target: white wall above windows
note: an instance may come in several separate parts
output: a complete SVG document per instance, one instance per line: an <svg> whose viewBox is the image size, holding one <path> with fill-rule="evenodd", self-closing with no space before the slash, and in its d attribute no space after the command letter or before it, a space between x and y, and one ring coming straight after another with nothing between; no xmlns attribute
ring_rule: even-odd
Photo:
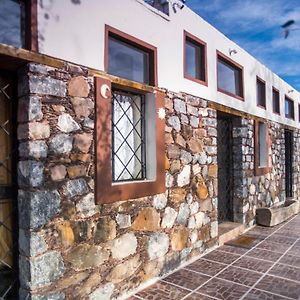
<svg viewBox="0 0 300 300"><path fill-rule="evenodd" d="M272 86L280 91L280 111L284 113L284 95L293 88L293 94L289 95L295 102L296 108L300 100L300 95L296 90L282 80L240 47L230 40L192 11L186 7L175 14L170 9L170 16L166 19L148 7L140 0L98 0L80 1L80 4L75 4L71 1L51 0L40 0L38 11L39 45L42 53L104 71L105 24L109 25L126 33L157 47L158 60L158 86L177 92L181 91L213 101L255 115L293 126L299 126L298 119L298 111L295 110L295 120L285 118L284 114L279 115L273 114L272 99ZM184 78L184 30L204 41L207 45L207 78L208 86L202 85L196 82ZM244 101L240 101L233 97L217 91L217 50L229 57L229 49L236 49L236 54L230 57L237 63L243 67L243 95ZM266 82L266 111L256 106L256 80L257 76Z"/></svg>

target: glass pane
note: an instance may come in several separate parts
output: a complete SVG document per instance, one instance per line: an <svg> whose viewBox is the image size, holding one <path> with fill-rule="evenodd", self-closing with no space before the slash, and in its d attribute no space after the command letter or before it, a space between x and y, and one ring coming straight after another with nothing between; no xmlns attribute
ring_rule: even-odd
<svg viewBox="0 0 300 300"><path fill-rule="evenodd" d="M0 3L0 43L11 45L17 47L24 47L24 40L21 23L23 5L18 2L20 1L5 0L1 0Z"/></svg>
<svg viewBox="0 0 300 300"><path fill-rule="evenodd" d="M144 161L144 139L143 135L144 129L144 112L143 114L144 107L143 96L139 95L133 95L114 92L113 99L113 114L112 119L113 141L112 157L113 169L113 181L117 181L140 180L145 178Z"/></svg>
<svg viewBox="0 0 300 300"><path fill-rule="evenodd" d="M111 37L109 37L109 47L108 51L109 69L110 74L131 80L147 84L149 84L149 55L148 53L128 44Z"/></svg>
<svg viewBox="0 0 300 300"><path fill-rule="evenodd" d="M262 82L258 80L257 83L257 104L260 106L264 107L266 106L265 99L265 84Z"/></svg>
<svg viewBox="0 0 300 300"><path fill-rule="evenodd" d="M278 113L280 113L279 95L279 93L277 91L273 90L273 112Z"/></svg>
<svg viewBox="0 0 300 300"><path fill-rule="evenodd" d="M193 43L189 41L186 41L185 47L186 47L185 57L185 61L186 71L185 69L186 74L194 78L201 80L205 80L204 75L204 69L202 57L202 51L200 46Z"/></svg>
<svg viewBox="0 0 300 300"><path fill-rule="evenodd" d="M158 10L166 14L167 15L169 15L169 2L166 0L144 0L146 3L152 6Z"/></svg>
<svg viewBox="0 0 300 300"><path fill-rule="evenodd" d="M240 70L233 66L219 59L217 64L218 80L218 88L233 94L240 96L242 96L241 85L241 70Z"/></svg>
<svg viewBox="0 0 300 300"><path fill-rule="evenodd" d="M267 165L267 143L266 138L267 134L266 129L266 124L262 123L259 123L259 166L262 167L266 167Z"/></svg>

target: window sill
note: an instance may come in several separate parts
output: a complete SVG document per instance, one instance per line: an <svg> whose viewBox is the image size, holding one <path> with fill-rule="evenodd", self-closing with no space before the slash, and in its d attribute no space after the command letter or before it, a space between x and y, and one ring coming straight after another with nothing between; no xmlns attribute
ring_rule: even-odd
<svg viewBox="0 0 300 300"><path fill-rule="evenodd" d="M198 79L188 75L184 74L184 78L188 80L192 81L205 86L208 86L208 84L207 80L205 81Z"/></svg>
<svg viewBox="0 0 300 300"><path fill-rule="evenodd" d="M266 174L270 172L270 167L255 167L255 176L261 176Z"/></svg>
<svg viewBox="0 0 300 300"><path fill-rule="evenodd" d="M262 109L266 110L266 106L261 105L257 104L257 107Z"/></svg>
<svg viewBox="0 0 300 300"><path fill-rule="evenodd" d="M241 101L244 101L244 98L241 96L239 96L237 95L222 89L218 88L218 92L220 92L227 95L237 99Z"/></svg>
<svg viewBox="0 0 300 300"><path fill-rule="evenodd" d="M155 8L148 4L142 0L135 0L139 3L147 8L147 9L156 14L167 21L171 21L170 16L169 16Z"/></svg>

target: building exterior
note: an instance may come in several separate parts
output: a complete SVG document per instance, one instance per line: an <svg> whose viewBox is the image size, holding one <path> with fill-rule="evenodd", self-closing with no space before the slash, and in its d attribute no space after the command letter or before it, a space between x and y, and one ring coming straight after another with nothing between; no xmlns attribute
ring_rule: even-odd
<svg viewBox="0 0 300 300"><path fill-rule="evenodd" d="M3 299L44 299L105 299L122 298L217 245L219 224L228 221L244 224L245 228L255 225L255 212L258 207L271 207L282 204L289 198L299 199L300 190L299 179L300 140L299 121L299 93L276 75L186 7L177 13L163 5L162 11L140 0L94 0L84 1L66 0L14 1L1 1L2 20L7 15L8 27L0 26L0 294Z"/></svg>

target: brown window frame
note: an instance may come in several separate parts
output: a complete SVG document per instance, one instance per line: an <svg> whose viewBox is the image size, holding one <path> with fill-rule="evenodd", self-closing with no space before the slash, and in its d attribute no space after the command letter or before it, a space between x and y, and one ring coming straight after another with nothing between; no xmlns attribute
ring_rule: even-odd
<svg viewBox="0 0 300 300"><path fill-rule="evenodd" d="M279 115L281 115L280 108L280 91L274 87L272 87L272 103L273 113ZM274 95L275 94L279 95L278 96L278 111L279 109L278 113L275 109L274 100L275 102Z"/></svg>
<svg viewBox="0 0 300 300"><path fill-rule="evenodd" d="M119 89L146 94L148 92L135 89L137 88L122 85L122 83L115 85L108 79L97 77L95 81L96 107L96 188L96 204L109 203L159 194L165 192L165 152L164 133L165 121L159 117L157 112L156 116L156 178L152 181L132 181L124 183L113 183L112 176L112 164L111 155L112 145L111 118L112 114L111 109L111 96L107 99L101 95L101 87L106 84L110 90L114 87ZM155 92L155 111L158 112L159 108L164 108L164 94L161 92Z"/></svg>
<svg viewBox="0 0 300 300"><path fill-rule="evenodd" d="M256 103L257 107L261 108L266 110L266 82L262 79L260 77L256 76ZM263 86L263 90L262 95L259 95L258 90L258 86L261 85ZM259 96L260 97L262 97L262 99L260 99L261 102L261 100L265 103L259 103Z"/></svg>
<svg viewBox="0 0 300 300"><path fill-rule="evenodd" d="M244 101L244 70L243 66L239 64L218 50L216 52L216 67L217 87L217 91L221 92L222 93L235 98L239 100ZM238 69L240 73L239 84L239 88L241 91L241 96L227 91L221 88L219 88L218 83L218 63L219 59L229 65L230 65L236 69Z"/></svg>
<svg viewBox="0 0 300 300"><path fill-rule="evenodd" d="M285 116L286 118L291 120L295 120L295 105L294 100L286 95L285 96L285 102L284 104L285 106L287 101L291 103L292 103L292 116L289 116L288 113L287 115L285 110Z"/></svg>
<svg viewBox="0 0 300 300"><path fill-rule="evenodd" d="M259 120L255 120L254 125L255 129L254 136L255 163L254 161L255 167L255 175L258 176L264 175L270 171L269 160L269 151L271 143L270 142L270 138L268 124L266 121ZM260 123L264 123L266 127L266 148L267 146L266 153L266 158L267 166L261 167L259 164L260 159L259 144L259 125Z"/></svg>
<svg viewBox="0 0 300 300"><path fill-rule="evenodd" d="M111 36L118 40L128 44L136 48L146 52L149 54L149 84L152 86L158 86L157 63L157 49L156 47L128 34L106 24L105 27L105 40L104 63L104 70L108 73L109 66L108 59L108 46L109 36Z"/></svg>
<svg viewBox="0 0 300 300"><path fill-rule="evenodd" d="M197 37L184 30L184 34L183 53L183 68L184 78L206 86L208 86L207 67L207 44L203 41ZM191 42L191 43L200 48L203 53L202 54L202 60L203 62L201 67L200 65L200 71L203 67L204 71L203 72L204 80L199 79L187 74L186 69L186 43L187 41Z"/></svg>

